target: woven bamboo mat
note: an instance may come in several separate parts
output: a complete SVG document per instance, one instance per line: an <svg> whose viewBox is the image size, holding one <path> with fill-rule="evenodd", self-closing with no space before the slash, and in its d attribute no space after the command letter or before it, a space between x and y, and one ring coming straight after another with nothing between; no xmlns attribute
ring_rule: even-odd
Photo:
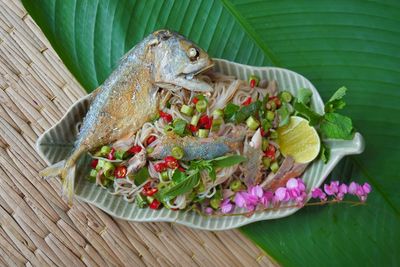
<svg viewBox="0 0 400 267"><path fill-rule="evenodd" d="M67 70L40 30L23 8L22 4L13 0L0 0L0 266L122 266L126 265L133 266L241 266L273 266L271 260L258 248L237 231L213 232L200 231L169 223L132 223L112 218L98 209L77 201L69 208L60 197L60 183L56 180L44 181L38 175L38 170L44 168L45 164L34 150L34 143L39 135L57 121L74 101L85 95L84 91Z"/></svg>

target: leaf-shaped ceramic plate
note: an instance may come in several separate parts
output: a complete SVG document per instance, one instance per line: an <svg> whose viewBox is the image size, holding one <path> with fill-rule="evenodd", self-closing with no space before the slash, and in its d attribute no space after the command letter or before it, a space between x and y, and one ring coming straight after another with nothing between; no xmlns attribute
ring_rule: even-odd
<svg viewBox="0 0 400 267"><path fill-rule="evenodd" d="M234 228L257 221L280 218L293 214L299 208L290 208L256 213L250 217L239 216L211 217L201 216L194 212L172 211L164 208L160 210L140 209L133 203L125 202L121 197L111 195L105 190L89 182L85 179L88 169L90 159L87 155L79 161L76 179L76 196L81 200L93 204L115 217L128 220L145 222L166 221L179 223L190 227L208 230L224 230ZM55 125L46 131L37 141L37 150L49 165L67 157L77 136L77 125L81 123L89 107L88 96L81 99L72 106L64 117ZM277 81L280 89L287 90L296 95L298 88L310 88L313 92L311 107L319 113L323 113L323 103L318 93L310 81L296 73L282 68L266 67L253 67L215 58L215 70L228 75L232 75L247 81L249 75L254 74L264 79ZM356 133L353 140L347 141L328 141L331 148L331 160L325 165L320 161L314 161L307 169L303 176L308 189L320 186L324 180L342 157L348 155L361 153L364 149L364 141L360 134Z"/></svg>

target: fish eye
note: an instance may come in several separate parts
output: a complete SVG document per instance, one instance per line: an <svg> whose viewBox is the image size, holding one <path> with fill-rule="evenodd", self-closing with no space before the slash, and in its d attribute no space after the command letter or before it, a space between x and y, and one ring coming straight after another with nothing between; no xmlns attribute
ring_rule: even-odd
<svg viewBox="0 0 400 267"><path fill-rule="evenodd" d="M188 56L191 61L193 61L197 60L198 56L199 56L199 52L197 48L193 47L189 48L188 52Z"/></svg>

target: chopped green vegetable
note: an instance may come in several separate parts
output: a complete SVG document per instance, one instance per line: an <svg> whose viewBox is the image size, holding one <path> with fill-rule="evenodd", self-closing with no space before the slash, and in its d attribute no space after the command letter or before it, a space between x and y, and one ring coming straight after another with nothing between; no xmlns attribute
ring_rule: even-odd
<svg viewBox="0 0 400 267"><path fill-rule="evenodd" d="M184 136L184 134L186 127L187 122L185 120L181 119L177 118L179 119L175 119L173 123L173 131L180 136Z"/></svg>
<svg viewBox="0 0 400 267"><path fill-rule="evenodd" d="M268 107L266 108L272 111L275 111L276 107L276 104L274 100L270 100L271 101L268 101L266 106Z"/></svg>
<svg viewBox="0 0 400 267"><path fill-rule="evenodd" d="M269 168L271 163L271 159L268 157L263 157L262 161L264 168L268 169Z"/></svg>
<svg viewBox="0 0 400 267"><path fill-rule="evenodd" d="M280 95L281 100L282 100L287 103L290 103L292 99L293 98L291 93L287 91L282 91Z"/></svg>
<svg viewBox="0 0 400 267"><path fill-rule="evenodd" d="M111 147L109 146L102 146L100 150L100 156L104 156L108 155L111 151Z"/></svg>
<svg viewBox="0 0 400 267"><path fill-rule="evenodd" d="M277 161L273 161L270 166L271 171L274 173L276 173L278 171L279 167L278 163Z"/></svg>
<svg viewBox="0 0 400 267"><path fill-rule="evenodd" d="M219 117L223 117L224 115L224 113L222 109L217 109L213 111L213 113L214 119Z"/></svg>
<svg viewBox="0 0 400 267"><path fill-rule="evenodd" d="M272 126L271 122L265 119L263 119L262 122L262 126L264 131L267 132L269 131Z"/></svg>
<svg viewBox="0 0 400 267"><path fill-rule="evenodd" d="M339 139L350 140L354 137L354 129L352 124L352 120L350 118L337 113L326 113L321 122L319 130L323 138Z"/></svg>
<svg viewBox="0 0 400 267"><path fill-rule="evenodd" d="M221 199L216 198L212 198L210 201L210 206L215 210L216 210L220 207L221 201Z"/></svg>
<svg viewBox="0 0 400 267"><path fill-rule="evenodd" d="M260 125L259 121L252 116L250 116L246 121L246 125L247 125L249 129L254 130L256 130L259 126Z"/></svg>
<svg viewBox="0 0 400 267"><path fill-rule="evenodd" d="M290 114L289 107L290 105L284 102L283 101L281 107L277 110L277 114L279 119L279 127L280 127L284 126L288 124L290 120Z"/></svg>
<svg viewBox="0 0 400 267"><path fill-rule="evenodd" d="M147 205L147 203L143 197L139 194L137 194L135 198L135 202L138 207L141 208L145 208Z"/></svg>
<svg viewBox="0 0 400 267"><path fill-rule="evenodd" d="M134 176L134 181L135 185L139 186L140 185L146 182L149 177L150 177L149 172L147 167L144 167L140 169L135 173L134 172L133 178Z"/></svg>
<svg viewBox="0 0 400 267"><path fill-rule="evenodd" d="M103 168L106 161L104 160L99 160L96 166L96 170L98 171L102 169Z"/></svg>
<svg viewBox="0 0 400 267"><path fill-rule="evenodd" d="M171 149L171 153L173 157L179 160L179 159L183 158L184 154L184 150L180 147L179 146L175 146Z"/></svg>
<svg viewBox="0 0 400 267"><path fill-rule="evenodd" d="M207 138L209 133L209 130L205 129L199 129L198 134L199 137L202 138Z"/></svg>
<svg viewBox="0 0 400 267"><path fill-rule="evenodd" d="M149 154L153 153L154 149L154 147L147 147L146 149L146 153Z"/></svg>
<svg viewBox="0 0 400 267"><path fill-rule="evenodd" d="M207 106L207 102L204 100L199 100L196 104L196 110L200 113L204 112L206 110Z"/></svg>
<svg viewBox="0 0 400 267"><path fill-rule="evenodd" d="M308 105L310 103L312 95L312 91L310 89L306 88L302 88L298 90L297 97L297 102L301 103L305 105Z"/></svg>
<svg viewBox="0 0 400 267"><path fill-rule="evenodd" d="M194 110L193 107L186 105L182 105L181 110L180 108L180 112L188 116L192 116Z"/></svg>
<svg viewBox="0 0 400 267"><path fill-rule="evenodd" d="M105 177L109 178L114 176L114 174L115 166L110 162L106 161L104 164L103 169L103 173Z"/></svg>
<svg viewBox="0 0 400 267"><path fill-rule="evenodd" d="M264 138L263 137L262 144L262 151L268 150L267 149L269 145L269 143L268 139Z"/></svg>
<svg viewBox="0 0 400 267"><path fill-rule="evenodd" d="M181 170L176 169L173 174L172 177L172 181L176 182L174 183L179 183L185 179L186 179L187 175L183 172L179 171Z"/></svg>
<svg viewBox="0 0 400 267"><path fill-rule="evenodd" d="M91 169L91 170L88 177L87 176L87 180L93 183L97 182L96 181L96 179L98 172L98 171L94 169Z"/></svg>
<svg viewBox="0 0 400 267"><path fill-rule="evenodd" d="M275 113L272 111L267 111L266 116L267 120L272 121L273 121L275 117Z"/></svg>
<svg viewBox="0 0 400 267"><path fill-rule="evenodd" d="M168 171L164 171L160 173L161 179L164 183L165 182L169 180L169 176Z"/></svg>
<svg viewBox="0 0 400 267"><path fill-rule="evenodd" d="M127 156L127 155L126 151L119 150L115 152L115 158L121 160L125 159Z"/></svg>
<svg viewBox="0 0 400 267"><path fill-rule="evenodd" d="M243 189L243 185L241 181L239 180L236 180L232 181L230 185L230 189L235 192L239 191Z"/></svg>
<svg viewBox="0 0 400 267"><path fill-rule="evenodd" d="M212 125L211 130L213 131L217 131L221 128L220 127L224 122L224 121L222 117L216 117L218 118L214 118L212 122Z"/></svg>
<svg viewBox="0 0 400 267"><path fill-rule="evenodd" d="M197 126L198 123L200 118L200 115L194 115L191 120L191 124L190 122L191 125Z"/></svg>
<svg viewBox="0 0 400 267"><path fill-rule="evenodd" d="M270 130L270 138L273 139L277 139L278 137L278 133L274 130Z"/></svg>

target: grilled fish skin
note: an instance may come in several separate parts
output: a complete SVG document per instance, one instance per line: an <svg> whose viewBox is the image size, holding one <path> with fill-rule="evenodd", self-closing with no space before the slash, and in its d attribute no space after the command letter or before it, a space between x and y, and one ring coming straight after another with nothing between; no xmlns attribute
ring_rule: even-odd
<svg viewBox="0 0 400 267"><path fill-rule="evenodd" d="M133 134L157 112L162 103L159 91L160 87L169 90L179 90L183 88L195 91L212 91L211 85L196 79L195 75L212 67L213 63L208 54L180 34L166 30L160 30L151 34L124 55L116 68L103 84L94 92L91 105L85 117L77 140L69 158L62 164L58 163L40 172L40 176L55 176L60 175L63 183L63 190L67 195L68 201L72 203L74 188L76 161L85 153L91 151L103 145L108 144L129 134Z"/></svg>

